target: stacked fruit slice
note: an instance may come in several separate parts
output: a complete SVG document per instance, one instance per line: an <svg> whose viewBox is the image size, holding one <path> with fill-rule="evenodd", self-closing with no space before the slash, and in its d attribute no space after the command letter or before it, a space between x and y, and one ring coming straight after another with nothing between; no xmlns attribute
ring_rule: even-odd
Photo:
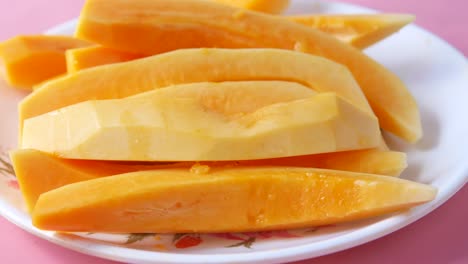
<svg viewBox="0 0 468 264"><path fill-rule="evenodd" d="M417 105L403 83L391 72L358 50L382 39L411 21L411 16L317 16L283 17L263 14L208 1L182 0L88 0L81 15L76 36L85 47L60 46L61 62L68 69L56 74L67 74L40 84L19 104L20 148L11 152L14 168L34 224L41 229L65 231L112 232L220 232L283 229L335 223L365 218L408 208L432 200L437 192L432 187L396 178L407 166L405 153L389 151L381 135L381 127L410 142L418 140L422 134ZM278 12L287 1L271 1L269 7L259 0L234 2L248 6L261 6L263 11ZM54 45L35 45L24 57L47 58L46 51ZM7 80L27 79L28 71L7 71ZM24 69L34 66L25 60ZM52 38L43 36L44 43Z"/></svg>

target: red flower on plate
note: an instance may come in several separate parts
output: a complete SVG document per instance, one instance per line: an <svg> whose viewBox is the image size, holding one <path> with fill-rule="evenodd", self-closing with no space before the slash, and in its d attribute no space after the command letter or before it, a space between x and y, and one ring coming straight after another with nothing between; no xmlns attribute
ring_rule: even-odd
<svg viewBox="0 0 468 264"><path fill-rule="evenodd" d="M9 180L11 181L7 181L9 182L7 183L9 187L16 189L19 189L19 185L17 180Z"/></svg>
<svg viewBox="0 0 468 264"><path fill-rule="evenodd" d="M202 241L201 237L198 235L191 235L187 234L182 236L175 241L174 240L174 245L175 247L180 249L192 247L199 245Z"/></svg>

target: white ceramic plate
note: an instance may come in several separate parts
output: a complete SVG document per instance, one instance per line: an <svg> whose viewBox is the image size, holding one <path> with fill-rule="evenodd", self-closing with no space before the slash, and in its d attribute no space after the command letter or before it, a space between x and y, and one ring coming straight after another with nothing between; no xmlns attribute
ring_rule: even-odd
<svg viewBox="0 0 468 264"><path fill-rule="evenodd" d="M119 261L134 263L273 263L292 261L314 257L346 249L375 239L397 230L419 219L443 203L466 183L468 174L468 130L467 119L468 77L467 62L464 56L440 39L416 26L408 26L399 33L366 51L371 56L398 74L408 86L420 105L425 135L422 141L416 145L410 146L388 136L389 144L395 149L407 152L409 156L409 167L402 177L436 186L440 190L437 198L432 202L405 213L344 225L323 227L315 229L239 234L205 235L151 235L147 236L123 234L119 235L93 234L63 235L38 230L31 225L30 218L24 211L20 194L8 164L0 164L0 191L0 214L27 231L60 245L83 253ZM2 84L0 88L0 148L4 151L15 148L17 140L17 103L26 93L11 89ZM289 13L368 13L372 10L344 4L311 2L307 0L295 0ZM77 21L71 21L48 31L51 34L71 34ZM8 160L5 155L3 160Z"/></svg>

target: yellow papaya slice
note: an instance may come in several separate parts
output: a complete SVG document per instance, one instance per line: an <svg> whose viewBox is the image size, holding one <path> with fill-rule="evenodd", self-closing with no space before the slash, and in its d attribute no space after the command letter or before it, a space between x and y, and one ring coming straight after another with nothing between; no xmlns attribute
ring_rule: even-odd
<svg viewBox="0 0 468 264"><path fill-rule="evenodd" d="M0 75L10 85L14 87L27 89L31 90L33 86L53 77L66 73L65 50L73 48L82 47L90 45L89 42L66 36L55 36L33 35L31 36L18 36L1 43L0 56Z"/></svg>
<svg viewBox="0 0 468 264"><path fill-rule="evenodd" d="M66 58L67 72L70 74L80 70L101 65L123 62L138 59L145 56L136 54L109 49L101 46L93 46L91 47L87 47L67 50L65 54Z"/></svg>
<svg viewBox="0 0 468 264"><path fill-rule="evenodd" d="M184 49L128 62L92 68L48 82L20 102L19 107L20 126L25 119L40 115L62 107L92 99L112 99L125 97L175 84L204 82L277 80L297 82L320 92L333 92L357 106L372 113L371 109L364 95L346 67L320 57L292 51L277 49Z"/></svg>
<svg viewBox="0 0 468 264"><path fill-rule="evenodd" d="M301 167L318 168L340 170L392 176L399 176L407 166L406 154L402 152L390 151L385 151L372 149L370 150L363 150L339 152L327 153L320 154L289 157L270 159L237 161L236 164L243 166L273 166ZM209 165L215 165L220 166L222 163L217 162Z"/></svg>
<svg viewBox="0 0 468 264"><path fill-rule="evenodd" d="M72 232L174 233L203 232L237 232L296 228L332 224L372 217L409 208L432 200L436 195L436 189L430 186L397 178L367 174L305 168L265 167L255 168L241 168L206 169L202 170L178 169L157 170L131 173L85 181L64 186L41 195L33 211L33 225L39 229ZM224 221L218 221L221 215Z"/></svg>
<svg viewBox="0 0 468 264"><path fill-rule="evenodd" d="M301 51L325 57L348 67L361 87L384 129L411 142L417 141L422 135L420 116L416 102L401 80L393 73L357 49L346 44L323 32L274 16L249 11L227 6L205 1L177 0L122 0L110 1L88 0L81 14L76 35L108 47L124 51L145 54L156 54L177 49L208 47L235 48L277 48Z"/></svg>
<svg viewBox="0 0 468 264"><path fill-rule="evenodd" d="M181 162L167 163L153 162L149 163L121 162L64 159L40 151L29 149L11 151L10 155L19 184L28 209L31 213L37 200L41 194L68 184L101 177L139 171L179 167L180 168L189 168L196 164L204 165L221 168L226 167L251 166L275 166L298 167L320 168L341 170L385 175L398 176L407 166L405 153L389 151L367 150L341 152L273 159L238 161L227 161L221 162L217 161L198 163L200 162Z"/></svg>
<svg viewBox="0 0 468 264"><path fill-rule="evenodd" d="M243 105L229 107L244 99L237 97L237 93L222 92L214 95L209 94L208 98L179 97L170 92L170 88L153 91L133 97L119 99L88 101L69 106L46 114L25 120L22 146L56 154L64 158L83 159L144 161L185 161L262 159L351 150L374 148L380 143L380 130L377 118L330 93L321 93L305 99L260 106L256 109L246 105L243 111L238 111ZM260 101L268 91L270 87L255 86L255 82L247 82L254 83L253 89L259 91L257 95L247 92L252 101ZM216 83L212 85L217 88L207 89L218 91L224 88ZM242 88L242 81L232 88L236 90ZM282 89L289 89L286 85L281 85Z"/></svg>
<svg viewBox="0 0 468 264"><path fill-rule="evenodd" d="M225 4L236 7L261 12L273 14L279 14L283 12L288 6L290 2L289 0L214 0L214 2Z"/></svg>
<svg viewBox="0 0 468 264"><path fill-rule="evenodd" d="M170 167L174 164L162 163L153 163L149 164L143 163L113 162L107 162L87 160L77 160L63 159L36 150L28 149L21 149L10 152L10 156L15 173L18 180L23 197L26 203L27 208L31 213L39 196L43 193L68 184L92 179L107 176L143 170L151 170Z"/></svg>
<svg viewBox="0 0 468 264"><path fill-rule="evenodd" d="M291 16L287 18L300 24L309 26L330 34L336 38L357 48L364 49L395 33L405 26L414 21L415 17L413 15L403 14L369 14L367 15L313 15Z"/></svg>
<svg viewBox="0 0 468 264"><path fill-rule="evenodd" d="M414 20L414 16L403 14L378 14L374 15L306 15L285 17L297 23L309 26L330 34L342 41L358 48L363 49L378 42L396 32L400 29ZM144 57L145 56L111 49L100 46L88 47L66 50L67 72L72 73L84 69L97 66L128 61Z"/></svg>

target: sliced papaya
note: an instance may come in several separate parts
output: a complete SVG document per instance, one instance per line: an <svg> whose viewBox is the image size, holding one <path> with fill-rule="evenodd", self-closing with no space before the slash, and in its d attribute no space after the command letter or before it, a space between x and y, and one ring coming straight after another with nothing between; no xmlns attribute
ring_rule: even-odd
<svg viewBox="0 0 468 264"><path fill-rule="evenodd" d="M378 42L396 32L400 29L414 20L414 16L403 14L378 14L374 15L313 15L291 16L287 18L297 23L309 26L330 34L342 41L358 48L363 49ZM100 46L88 47L66 50L67 70L68 73L73 73L80 70L92 67L103 65L128 61L145 57L141 55L111 49Z"/></svg>
<svg viewBox="0 0 468 264"><path fill-rule="evenodd" d="M125 97L175 84L202 82L275 80L290 81L300 83L316 91L325 92L333 92L364 110L373 113L364 95L346 67L323 58L303 53L277 49L184 49L128 62L92 68L48 82L21 101L19 105L20 126L25 119L33 117L73 104L93 99L109 99Z"/></svg>
<svg viewBox="0 0 468 264"><path fill-rule="evenodd" d="M172 168L189 168L196 165L221 168L225 167L252 166L277 166L318 168L342 170L393 176L397 176L407 167L406 154L399 152L371 150L350 151L337 153L331 153L272 159L240 161L186 162L163 163L157 162L146 163L81 160L65 159L39 151L30 149L21 149L10 152L10 155L19 184L28 209L31 212L41 194L68 184L108 176L138 171Z"/></svg>
<svg viewBox="0 0 468 264"><path fill-rule="evenodd" d="M371 14L367 15L314 15L292 16L287 18L297 23L309 26L330 34L342 41L350 44L357 48L362 49L366 48L393 34L405 26L414 21L415 16L406 14Z"/></svg>
<svg viewBox="0 0 468 264"><path fill-rule="evenodd" d="M319 168L359 172L391 176L399 176L407 166L406 153L391 151L372 150L363 150L339 152L300 156L258 160L250 160L238 161L236 164L243 166L272 166L305 167ZM217 162L212 164L219 166L223 163ZM208 163L211 167L213 165Z"/></svg>
<svg viewBox="0 0 468 264"><path fill-rule="evenodd" d="M74 48L88 46L89 42L66 36L55 36L34 35L30 36L17 36L6 41L1 44L0 55L0 75L8 84L12 86L31 90L32 86L36 85L46 80L62 74L66 73L65 50Z"/></svg>
<svg viewBox="0 0 468 264"><path fill-rule="evenodd" d="M33 225L44 230L80 232L163 233L214 232L237 232L296 228L332 224L376 216L409 208L432 200L436 195L436 189L430 186L396 178L376 175L317 169L274 167L246 168L198 169L172 169L137 172L102 178L67 185L41 195L33 211ZM224 221L218 221L221 215Z"/></svg>
<svg viewBox="0 0 468 264"><path fill-rule="evenodd" d="M236 7L261 12L273 14L279 14L285 10L288 6L290 2L289 0L214 0L214 2L225 4Z"/></svg>
<svg viewBox="0 0 468 264"><path fill-rule="evenodd" d="M141 55L119 51L107 48L100 46L92 46L88 47L66 50L66 59L67 71L69 74L84 69L101 65L130 61L131 60L138 59L144 57Z"/></svg>
<svg viewBox="0 0 468 264"><path fill-rule="evenodd" d="M206 1L183 0L179 1L165 0L122 0L110 1L88 0L81 14L76 35L108 47L124 51L145 54L156 54L177 49L203 47L242 48L277 48L301 51L325 57L348 67L364 92L379 120L382 127L398 136L411 142L417 141L422 135L420 116L416 102L401 80L394 74L359 50L348 45L323 32L278 17L245 10L239 16L239 9Z"/></svg>
<svg viewBox="0 0 468 264"><path fill-rule="evenodd" d="M88 101L69 106L46 114L25 120L22 146L56 154L66 158L108 160L161 161L243 160L273 158L351 150L374 148L380 143L380 130L377 119L372 115L350 104L331 93L322 93L303 99L267 105L256 104L252 106L237 104L237 101L244 101L244 96L239 98L236 93L220 92L224 87L218 84L213 84L214 88L208 89L208 96L197 98L183 96L179 97L168 91L177 87L152 91L133 97L119 99ZM254 101L261 101L266 93L270 90L270 86L261 87L254 82L238 82L234 90L240 89L246 84L246 94ZM289 90L287 85L282 84L278 88ZM248 91L251 90L259 91L257 95ZM209 90L215 90L216 94L210 94Z"/></svg>
<svg viewBox="0 0 468 264"><path fill-rule="evenodd" d="M172 167L174 164L162 163L153 163L149 164L143 163L113 162L107 162L87 160L77 160L63 159L36 150L28 149L21 149L10 152L10 156L15 173L18 180L23 197L26 203L27 208L31 213L39 196L43 193L68 184L92 179L107 176L143 170L151 170Z"/></svg>

